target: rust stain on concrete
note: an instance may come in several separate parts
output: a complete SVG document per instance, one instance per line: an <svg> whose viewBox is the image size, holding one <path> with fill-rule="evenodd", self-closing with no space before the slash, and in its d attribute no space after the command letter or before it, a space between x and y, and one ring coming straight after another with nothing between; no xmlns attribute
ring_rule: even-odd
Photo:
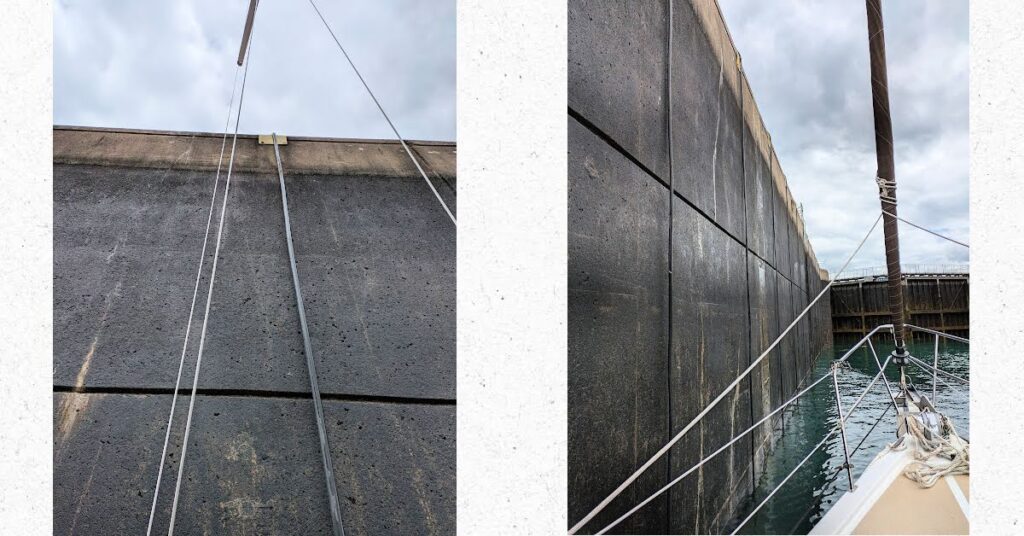
<svg viewBox="0 0 1024 536"><path fill-rule="evenodd" d="M436 518L432 511L424 486L423 471L418 467L413 470L413 483L419 504L424 514L427 527L430 534L438 534L439 532Z"/></svg>
<svg viewBox="0 0 1024 536"><path fill-rule="evenodd" d="M90 468L90 472L78 501L69 531L69 535L73 535L75 530L76 524L82 509L83 503L89 494L98 460L103 444L101 443L97 446L97 450Z"/></svg>
<svg viewBox="0 0 1024 536"><path fill-rule="evenodd" d="M118 281L114 288L106 295L104 310L100 318L98 327L90 344L76 378L75 384L71 392L64 397L57 411L57 420L55 434L59 439L57 447L57 456L61 453L63 447L73 431L80 414L87 409L91 397L83 393L85 382L111 307L113 298L120 296L123 281Z"/></svg>

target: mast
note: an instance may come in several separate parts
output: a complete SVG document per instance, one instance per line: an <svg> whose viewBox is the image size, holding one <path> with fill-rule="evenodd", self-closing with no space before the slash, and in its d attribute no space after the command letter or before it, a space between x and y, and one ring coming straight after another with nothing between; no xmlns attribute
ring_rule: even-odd
<svg viewBox="0 0 1024 536"><path fill-rule="evenodd" d="M876 182L879 188L879 196L883 213L883 225L888 277L888 296L896 346L893 362L901 367L901 377L904 365L906 331L898 233L896 190L892 126L890 117L884 32L880 0L866 0L875 137L877 164Z"/></svg>
<svg viewBox="0 0 1024 536"><path fill-rule="evenodd" d="M247 48L251 33L257 4L258 0L250 0L250 2L243 31L243 35L238 56L237 63L238 67L242 65L245 58Z"/></svg>

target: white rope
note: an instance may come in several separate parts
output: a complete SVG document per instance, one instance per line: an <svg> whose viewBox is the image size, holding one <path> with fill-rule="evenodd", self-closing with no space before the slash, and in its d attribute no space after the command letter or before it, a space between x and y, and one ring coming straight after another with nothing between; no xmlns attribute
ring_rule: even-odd
<svg viewBox="0 0 1024 536"><path fill-rule="evenodd" d="M170 435L183 369L188 342L205 258L212 221L221 168L229 129L235 94L238 83L238 76L240 69L236 67L235 77L232 88L227 119L225 124L221 150L215 177L214 185L200 257L192 299L188 316L171 405L168 419L160 462L154 490L154 494L146 534L150 535L152 530L162 477L163 470L168 448Z"/></svg>
<svg viewBox="0 0 1024 536"><path fill-rule="evenodd" d="M894 217L898 220L911 226L931 234L935 236L957 244L969 249L969 244L957 240L941 234L909 221L899 216L897 216L887 211L883 210L882 212L887 215Z"/></svg>
<svg viewBox="0 0 1024 536"><path fill-rule="evenodd" d="M309 0L309 2L319 17L349 64L375 104L390 127L406 152L453 223L457 225L456 219L432 183L416 158L381 105L340 42L313 0Z"/></svg>
<svg viewBox="0 0 1024 536"><path fill-rule="evenodd" d="M595 534L599 535L604 534L655 499L690 474L704 465L719 454L754 430L775 415L793 403L817 385L832 376L831 372L824 375L806 387L787 401L726 443L715 451L699 461L692 467L678 476L611 523ZM846 361L852 353L871 337L874 333L891 325L878 326L867 335L856 345L851 348L846 354L836 361L841 363ZM890 357L886 361L886 365L878 364L881 372L888 364ZM874 385L874 380L868 388Z"/></svg>
<svg viewBox="0 0 1024 536"><path fill-rule="evenodd" d="M188 443L201 365L214 286L225 219L237 142L237 138L247 76L248 68L251 62L251 54L246 52L250 56L245 62L237 112L224 194L220 216L212 266L196 362L187 416L172 505L171 515L168 530L168 536L173 534ZM250 51L254 36L255 28L250 37L249 47Z"/></svg>
<svg viewBox="0 0 1024 536"><path fill-rule="evenodd" d="M756 515L763 507L790 479L811 457L817 450L821 448L832 435L839 429L840 425L844 425L850 418L852 414L875 384L880 376L884 378L884 368L888 366L892 356L890 354L887 358L879 371L850 408L845 417L840 414L840 418L832 427L826 435L790 473L762 500L734 530L731 534L735 535L740 529Z"/></svg>
<svg viewBox="0 0 1024 536"><path fill-rule="evenodd" d="M889 203L894 205L897 203L896 198L889 193L895 194L896 183L895 180L885 179L876 175L875 181L879 188L879 194L880 198Z"/></svg>
<svg viewBox="0 0 1024 536"><path fill-rule="evenodd" d="M917 483L924 488L931 488L942 478L948 475L970 474L969 444L959 436L951 420L941 413L926 411L920 414L909 414L905 420L907 424L907 433L914 441L908 441L906 436L900 441L889 445L880 453L879 457L890 451L898 451L910 448L914 460L905 467L903 474L909 479ZM923 422L924 415L938 415L940 425L938 434L933 433Z"/></svg>
<svg viewBox="0 0 1024 536"><path fill-rule="evenodd" d="M569 534L574 535L599 513L660 458L688 432L722 400L769 354L829 289L846 268L876 228L881 216L880 214L876 219L867 233L839 270L819 293L757 359L753 361L750 365L676 435L593 509L570 529Z"/></svg>

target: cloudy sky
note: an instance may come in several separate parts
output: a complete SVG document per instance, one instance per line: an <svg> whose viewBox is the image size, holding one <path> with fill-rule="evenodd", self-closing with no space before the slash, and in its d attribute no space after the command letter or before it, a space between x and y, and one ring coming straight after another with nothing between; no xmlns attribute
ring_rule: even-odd
<svg viewBox="0 0 1024 536"><path fill-rule="evenodd" d="M803 204L807 229L820 262L831 271L837 270L865 233L880 210L874 178L876 170L864 2L843 0L719 0L727 25L741 55L746 74L794 196ZM902 0L883 4L900 213L901 217L968 242L968 198L969 145L968 140L968 8L966 0ZM967 262L968 250L901 224L901 255L903 263ZM873 239L867 243L850 267L885 266L880 224Z"/></svg>
<svg viewBox="0 0 1024 536"><path fill-rule="evenodd" d="M54 13L54 120L55 124L223 132L248 0L143 2L112 0L57 0ZM242 133L281 133L295 135L373 138L394 137L307 0L261 0L255 24L250 69L240 127ZM319 0L317 4L403 136L412 139L455 140L455 0L423 0L349 1Z"/></svg>

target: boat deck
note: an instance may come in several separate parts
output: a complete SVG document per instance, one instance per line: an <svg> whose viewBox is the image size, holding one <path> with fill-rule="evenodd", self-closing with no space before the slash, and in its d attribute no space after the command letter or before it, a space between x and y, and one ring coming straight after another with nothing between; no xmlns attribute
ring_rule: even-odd
<svg viewBox="0 0 1024 536"><path fill-rule="evenodd" d="M903 470L913 459L910 448L898 451L887 450L871 463L856 484L855 489L843 495L809 534L847 534L856 535L879 534L969 534L969 475L946 476L930 488L924 488L903 475Z"/></svg>

